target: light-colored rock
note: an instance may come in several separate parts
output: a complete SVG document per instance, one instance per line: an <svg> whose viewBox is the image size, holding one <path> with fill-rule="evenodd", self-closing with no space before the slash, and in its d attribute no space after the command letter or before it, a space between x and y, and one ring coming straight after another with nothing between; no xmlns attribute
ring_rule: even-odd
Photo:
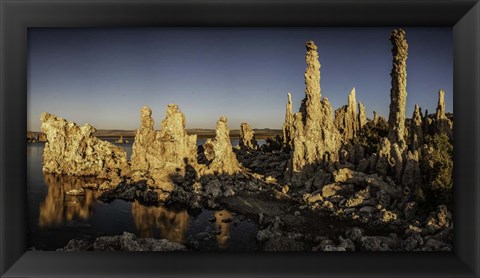
<svg viewBox="0 0 480 278"><path fill-rule="evenodd" d="M359 124L358 120L357 111L357 106L355 89L354 87L348 97L348 104L336 110L335 111L335 125L338 130L344 141L347 141L356 137Z"/></svg>
<svg viewBox="0 0 480 278"><path fill-rule="evenodd" d="M85 192L83 188L78 188L80 189L72 189L65 192L68 195L77 196L81 196L85 195Z"/></svg>
<svg viewBox="0 0 480 278"><path fill-rule="evenodd" d="M411 128L410 135L410 149L413 150L417 150L424 142L424 136L423 132L424 128L421 109L418 105L415 105L415 109L412 118Z"/></svg>
<svg viewBox="0 0 480 278"><path fill-rule="evenodd" d="M393 170L395 177L396 183L400 184L402 180L404 165L405 167L405 162L404 157L405 157L408 150L406 145L402 146L396 143L392 144L391 153L390 165Z"/></svg>
<svg viewBox="0 0 480 278"><path fill-rule="evenodd" d="M330 197L337 194L341 189L342 191L342 186L341 186L337 184L333 183L334 184L325 185L322 189L322 196L325 197Z"/></svg>
<svg viewBox="0 0 480 278"><path fill-rule="evenodd" d="M204 145L206 158L212 161L208 164L208 169L205 169L202 174L224 174L231 175L240 172L240 166L234 153L232 147L229 135L230 131L227 126L227 117L221 117L217 122L216 132L216 136L214 140L210 140Z"/></svg>
<svg viewBox="0 0 480 278"><path fill-rule="evenodd" d="M185 117L176 104L169 104L167 108L166 117L161 123L161 128L158 132L153 129L154 123L151 114L150 108L144 106L141 110L141 128L136 131L134 143L132 149L131 165L132 171L132 176L134 180L153 180L152 186L161 189L165 192L170 192L174 190L173 178L185 176L186 168L189 167L197 168L197 156L196 135L188 135L185 128Z"/></svg>
<svg viewBox="0 0 480 278"><path fill-rule="evenodd" d="M348 198L345 204L347 208L348 207L350 208L352 207L356 207L363 204L365 200L370 198L371 197L370 192L370 188L368 187L355 193L353 197Z"/></svg>
<svg viewBox="0 0 480 278"><path fill-rule="evenodd" d="M293 172L299 172L303 169L306 164L304 157L305 153L305 141L303 121L302 118L302 114L299 112L294 115L294 131L292 141L293 152L292 155L292 164Z"/></svg>
<svg viewBox="0 0 480 278"><path fill-rule="evenodd" d="M319 193L312 195L307 197L306 199L308 203L313 203L317 202L322 201L324 200L321 194ZM310 195L309 193L308 195Z"/></svg>
<svg viewBox="0 0 480 278"><path fill-rule="evenodd" d="M381 139L380 144L378 152L378 159L376 163L375 169L377 173L384 177L388 175L389 174L390 166L390 162L391 144L387 137L386 139L385 137Z"/></svg>
<svg viewBox="0 0 480 278"><path fill-rule="evenodd" d="M376 126L378 124L379 116L378 118L378 113L375 111L373 111L373 120L372 120L374 125Z"/></svg>
<svg viewBox="0 0 480 278"><path fill-rule="evenodd" d="M388 123L389 129L388 138L391 144L397 143L403 149L405 145L405 117L407 93L406 89L407 85L407 79L406 62L408 54L408 45L405 36L404 30L400 29L396 29L391 32L390 40L392 44L393 65L391 73L391 84L390 99L391 97Z"/></svg>
<svg viewBox="0 0 480 278"><path fill-rule="evenodd" d="M292 98L291 93L288 93L288 98L286 106L285 118L283 126L283 144L285 149L287 150L291 150L292 148L292 138L294 130L294 120L292 106Z"/></svg>
<svg viewBox="0 0 480 278"><path fill-rule="evenodd" d="M383 181L379 176L375 174L369 175L364 173L358 172L352 170L347 168L343 168L334 173L334 181L336 182L354 184L359 186L363 186L365 187L370 185L376 187L381 190L385 191L387 193L391 196L398 197L401 192L395 187Z"/></svg>
<svg viewBox="0 0 480 278"><path fill-rule="evenodd" d="M360 131L367 123L367 120L365 108L365 105L361 104L363 103L359 101L358 104L359 113L358 114L358 127Z"/></svg>
<svg viewBox="0 0 480 278"><path fill-rule="evenodd" d="M92 135L96 130L89 123L81 127L77 126L74 122L70 122L51 114L44 112L41 116L41 128L47 138L44 149L43 156L43 172L76 176L92 176L100 178L112 179L119 176L124 176L129 174L129 168L126 153L123 149L105 141L100 140Z"/></svg>
<svg viewBox="0 0 480 278"><path fill-rule="evenodd" d="M438 133L447 135L448 137L452 137L453 133L453 123L446 117L445 112L445 102L444 97L445 93L444 90L440 90L438 94L438 103L435 116L435 131Z"/></svg>
<svg viewBox="0 0 480 278"><path fill-rule="evenodd" d="M311 166L320 162L335 161L338 157L338 151L341 144L340 135L334 124L333 111L328 99L325 98L321 99L320 82L320 64L318 59L317 47L313 41L309 41L305 44L307 49L306 56L306 61L307 67L305 73L305 97L301 104L300 113L295 114L294 121L294 133L292 145L293 149L292 155L291 168L286 169L293 171L293 174L300 172L307 166Z"/></svg>
<svg viewBox="0 0 480 278"><path fill-rule="evenodd" d="M248 123L242 123L240 129L240 135L239 144L240 148L243 148L249 150L254 150L258 149L258 145L256 140L255 138L255 134L253 130Z"/></svg>
<svg viewBox="0 0 480 278"><path fill-rule="evenodd" d="M381 212L381 217L380 219L384 222L391 222L396 221L398 217L397 214L391 211L384 209L382 209Z"/></svg>

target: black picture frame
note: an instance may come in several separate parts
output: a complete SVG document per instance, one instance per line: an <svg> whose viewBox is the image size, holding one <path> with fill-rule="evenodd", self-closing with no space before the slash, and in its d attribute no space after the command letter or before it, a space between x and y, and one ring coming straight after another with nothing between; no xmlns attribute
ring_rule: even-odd
<svg viewBox="0 0 480 278"><path fill-rule="evenodd" d="M479 277L479 234L479 144L480 140L479 101L480 3L469 0L412 1L408 0L383 1L379 0L297 1L292 0L276 1L263 0L233 1L200 0L172 1L92 1L0 0L1 39L0 112L0 276L5 277L78 277L200 276L252 276L273 276L372 277L376 276L447 277ZM173 26L348 26L453 26L454 42L454 203L455 240L453 252L369 252L347 253L340 252L278 253L200 253L68 252L26 251L26 142L25 138L27 109L27 28L32 27L95 27Z"/></svg>

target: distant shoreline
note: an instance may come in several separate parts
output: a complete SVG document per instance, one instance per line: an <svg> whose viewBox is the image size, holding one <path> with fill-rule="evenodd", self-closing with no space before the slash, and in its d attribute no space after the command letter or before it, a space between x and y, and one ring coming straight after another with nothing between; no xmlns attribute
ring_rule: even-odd
<svg viewBox="0 0 480 278"><path fill-rule="evenodd" d="M96 131L93 135L99 138L118 138L123 137L123 139L133 139L135 136L135 130L108 130L102 129ZM254 129L256 139L263 139L276 137L277 135L280 136L284 133L279 129ZM187 133L190 135L196 134L198 138L215 138L215 129L186 129ZM230 138L240 138L240 130L236 129L230 131ZM40 132L33 132L32 130L31 134L36 135L42 134Z"/></svg>

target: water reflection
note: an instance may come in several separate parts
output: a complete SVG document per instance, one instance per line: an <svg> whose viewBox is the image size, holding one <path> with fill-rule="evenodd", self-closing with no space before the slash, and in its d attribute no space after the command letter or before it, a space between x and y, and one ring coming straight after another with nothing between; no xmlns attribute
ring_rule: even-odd
<svg viewBox="0 0 480 278"><path fill-rule="evenodd" d="M177 211L168 209L164 207L146 207L135 201L132 205L132 213L135 225L141 237L155 237L157 232L159 233L159 237L184 244L185 235L189 222L189 216L186 210Z"/></svg>
<svg viewBox="0 0 480 278"><path fill-rule="evenodd" d="M48 227L57 225L65 221L70 221L76 219L86 220L93 214L96 201L97 193L91 190L85 190L85 196L71 196L66 194L66 192L72 189L78 189L87 183L94 183L101 184L101 180L93 178L83 178L61 175L56 175L44 173L44 182L48 187L48 191L44 201L40 204L39 219L39 227Z"/></svg>
<svg viewBox="0 0 480 278"><path fill-rule="evenodd" d="M214 215L215 217L215 223L221 227L221 232L217 236L217 241L218 245L221 249L225 249L228 245L228 241L230 237L230 223L232 219L232 215L227 211L226 210L222 210L220 211L216 211Z"/></svg>

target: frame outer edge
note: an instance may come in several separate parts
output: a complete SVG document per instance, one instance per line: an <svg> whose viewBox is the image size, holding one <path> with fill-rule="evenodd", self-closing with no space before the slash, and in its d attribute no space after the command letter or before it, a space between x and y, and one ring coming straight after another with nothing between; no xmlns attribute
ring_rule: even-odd
<svg viewBox="0 0 480 278"><path fill-rule="evenodd" d="M5 203L5 193L3 189L5 170L4 155L5 131L3 123L4 121L5 102L4 97L4 53L4 30L5 26L4 11L4 2L0 0L0 201L0 205ZM5 217L5 210L0 206L0 245L3 245L5 241L4 221ZM4 248L0 248L0 275L3 275L6 270L6 252Z"/></svg>
<svg viewBox="0 0 480 278"><path fill-rule="evenodd" d="M457 23L453 28L454 42L454 87L455 93L468 94L468 96L461 99L454 100L455 121L454 126L454 140L457 144L461 143L469 146L458 149L454 153L454 187L454 201L455 205L454 220L455 255L468 267L474 277L480 277L480 191L480 66L480 2L477 2ZM465 230L460 234L458 230L460 226ZM468 236L469 242L460 239ZM462 184L463 188L457 188L457 184Z"/></svg>

